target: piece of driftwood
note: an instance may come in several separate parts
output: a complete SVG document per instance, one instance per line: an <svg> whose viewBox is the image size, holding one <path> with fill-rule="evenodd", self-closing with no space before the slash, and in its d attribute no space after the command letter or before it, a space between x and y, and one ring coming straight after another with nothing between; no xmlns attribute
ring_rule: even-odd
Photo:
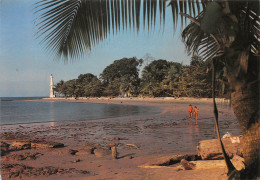
<svg viewBox="0 0 260 180"><path fill-rule="evenodd" d="M118 159L117 155L118 155L117 151L117 147L116 146L112 146L114 147L111 147L112 153L112 158L114 159Z"/></svg>
<svg viewBox="0 0 260 180"><path fill-rule="evenodd" d="M198 156L195 154L182 154L178 155L173 155L165 156L153 159L143 165L144 166L167 166L178 163L183 159L190 161L193 161L198 160Z"/></svg>
<svg viewBox="0 0 260 180"><path fill-rule="evenodd" d="M165 166L160 166L146 165L137 166L140 168L151 169L170 169L177 170L181 168L177 167L173 167Z"/></svg>
<svg viewBox="0 0 260 180"><path fill-rule="evenodd" d="M136 148L137 150L138 148L139 147L133 144L126 144L126 146L131 146Z"/></svg>
<svg viewBox="0 0 260 180"><path fill-rule="evenodd" d="M200 141L197 147L197 153L202 159L203 160L213 160L222 159L224 158L222 154L221 147L219 143L218 139L209 139L211 140L206 140ZM242 156L242 144L240 143L232 143L232 142L230 138L223 138L222 141L224 145L226 151L229 157L231 158L236 155L241 156Z"/></svg>

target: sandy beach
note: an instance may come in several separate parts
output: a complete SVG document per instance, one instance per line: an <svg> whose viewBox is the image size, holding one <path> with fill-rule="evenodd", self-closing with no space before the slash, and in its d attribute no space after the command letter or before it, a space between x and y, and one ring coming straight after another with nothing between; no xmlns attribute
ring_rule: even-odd
<svg viewBox="0 0 260 180"><path fill-rule="evenodd" d="M86 102L93 103L121 104L158 107L158 113L151 113L150 115L136 116L131 116L83 121L74 121L8 125L1 125L1 141L11 145L15 141L31 142L31 147L34 141L35 148L30 148L15 149L1 156L1 174L3 179L96 179L172 179L227 179L225 168L217 168L202 170L177 170L173 167L157 168L142 168L138 167L156 158L180 154L196 154L196 147L199 141L209 139L216 139L217 137L215 130L212 109L212 99L178 98L180 99L168 98L111 98L69 99L58 98L56 99L42 99L37 101L66 101L78 103L82 103ZM222 100L218 100L220 132L222 136L227 132L237 136L241 134L238 123L228 103ZM194 119L191 122L188 117L188 104L196 105L199 109L199 113L198 124ZM112 159L110 147L117 145L118 159ZM48 142L55 142L57 146L48 144Z"/></svg>

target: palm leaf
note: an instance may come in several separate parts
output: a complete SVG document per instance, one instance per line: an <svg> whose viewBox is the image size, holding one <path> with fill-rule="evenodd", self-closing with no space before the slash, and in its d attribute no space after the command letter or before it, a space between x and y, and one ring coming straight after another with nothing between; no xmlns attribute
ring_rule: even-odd
<svg viewBox="0 0 260 180"><path fill-rule="evenodd" d="M157 7L159 3L159 8L160 24L165 22L165 12L167 0L79 0L41 0L35 4L35 12L38 16L35 20L36 27L38 27L37 36L49 51L58 57L64 58L65 61L69 58L75 59L91 51L92 47L109 36L113 31L113 34L117 33L128 28L139 31L140 25L141 7L143 10L143 28L147 27L148 32L156 25ZM251 46L251 51L258 55L260 31L259 24L259 2L255 1L229 2L231 12L237 16L241 13L241 17L238 22L240 28L248 37L247 45ZM170 6L172 10L172 16L174 27L176 28L178 17L180 13L186 14L193 17L204 11L205 8L210 0L168 0ZM195 52L197 47L213 42L209 35L205 35L198 32L198 27L192 32L192 26L187 26L187 30L182 35L189 35L184 40L187 44L188 51ZM211 56L215 50L211 45L208 52L204 52L205 56ZM180 16L181 22L186 22L186 16ZM196 40L192 43L192 37ZM208 41L201 41L206 39Z"/></svg>
<svg viewBox="0 0 260 180"><path fill-rule="evenodd" d="M37 37L41 39L41 43L45 44L46 49L58 57L64 58L65 62L69 58L76 59L88 52L90 52L93 46L108 37L110 33L116 34L121 31L121 26L123 30L129 28L135 30L138 32L140 27L140 13L142 7L143 11L143 26L147 28L148 32L155 27L157 14L157 8L159 4L159 8L160 24L163 20L163 26L165 23L165 12L167 0L88 0L41 0L35 4L35 14L39 16L35 20L36 27L38 28ZM178 13L181 12L190 14L196 14L194 9L198 8L198 1L194 0L168 0L169 4L172 8L173 12L174 25L177 24ZM185 18L181 17L182 21Z"/></svg>
<svg viewBox="0 0 260 180"><path fill-rule="evenodd" d="M199 25L200 22L203 16L203 13L201 13L194 19L199 23L193 22L192 22L183 30L182 35L182 39L186 46L186 51L187 49L188 54L199 54L205 60L212 58L214 55L218 53L220 49L217 43L212 37L210 34L207 34L202 31Z"/></svg>

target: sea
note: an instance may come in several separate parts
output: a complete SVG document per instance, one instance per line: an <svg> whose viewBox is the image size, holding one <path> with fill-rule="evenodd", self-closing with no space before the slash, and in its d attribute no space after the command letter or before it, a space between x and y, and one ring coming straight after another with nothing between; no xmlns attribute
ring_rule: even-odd
<svg viewBox="0 0 260 180"><path fill-rule="evenodd" d="M36 100L44 97L0 97L0 125L19 124L38 123L49 122L72 121L85 121L97 119L104 119L118 117L126 116L145 115L154 113L158 113L160 110L156 107L139 106L131 105L101 104L103 103L83 103L71 102L49 101L27 101L30 100Z"/></svg>

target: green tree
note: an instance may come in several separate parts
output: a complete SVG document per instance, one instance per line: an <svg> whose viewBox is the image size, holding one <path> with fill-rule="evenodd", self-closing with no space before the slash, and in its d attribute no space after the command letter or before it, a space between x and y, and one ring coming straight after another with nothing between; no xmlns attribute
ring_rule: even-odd
<svg viewBox="0 0 260 180"><path fill-rule="evenodd" d="M162 82L163 86L169 90L169 93L167 93L171 96L177 97L182 96L180 92L180 88L179 84L181 79L182 67L183 66L179 63L173 63L175 64L171 65L165 78Z"/></svg>
<svg viewBox="0 0 260 180"><path fill-rule="evenodd" d="M100 97L102 95L103 91L103 89L101 81L97 78L96 77L92 79L91 82L88 83L84 88L84 95L87 97Z"/></svg>
<svg viewBox="0 0 260 180"><path fill-rule="evenodd" d="M120 94L120 78L115 78L112 82L108 83L104 88L104 95L109 96L119 96Z"/></svg>
<svg viewBox="0 0 260 180"><path fill-rule="evenodd" d="M124 58L115 61L104 69L100 76L101 79L104 85L106 94L109 95L109 91L113 96L117 96L121 94L123 96L130 96L134 94L137 94L137 88L139 84L139 67L142 65L143 61L142 59L138 60L138 59L134 57L132 58Z"/></svg>
<svg viewBox="0 0 260 180"><path fill-rule="evenodd" d="M64 95L67 97L69 96L70 97L76 97L75 88L76 90L76 79L74 79L72 80L66 81L63 86L63 90L62 90Z"/></svg>
<svg viewBox="0 0 260 180"><path fill-rule="evenodd" d="M259 167L259 124L258 120L259 108L259 44L259 1L251 1L205 0L201 1L193 0L169 0L169 5L172 9L173 21L175 27L177 24L177 17L181 14L181 21L187 18L192 21L185 29L182 35L187 47L187 50L191 52L201 52L205 59L212 58L215 66L218 61L224 61L227 71L227 77L229 85L232 91L232 102L234 111L243 132L243 138L244 156L247 170L240 175L244 177L251 178L256 177ZM45 35L43 41L47 43L47 48L61 57L68 57L75 58L84 53L91 50L92 46L106 38L109 33L113 33L125 28L134 27L138 31L140 27L140 18L141 0L127 0L123 1L107 0L80 0L69 1L47 0L37 2L37 8L42 14L38 17L36 26L38 26L40 35ZM143 23L149 31L155 23L157 12L157 1L159 4L159 14L163 22L165 19L165 15L166 1L162 0L143 0Z"/></svg>
<svg viewBox="0 0 260 180"><path fill-rule="evenodd" d="M64 81L62 80L60 81L56 84L55 85L54 92L55 90L58 94L59 92L59 95L64 94L63 92L63 89Z"/></svg>
<svg viewBox="0 0 260 180"><path fill-rule="evenodd" d="M78 97L89 96L85 93L85 89L87 85L88 86L91 83L93 79L97 80L97 77L94 75L90 73L85 73L87 74L80 74L77 79L76 82L75 93L76 97Z"/></svg>
<svg viewBox="0 0 260 180"><path fill-rule="evenodd" d="M207 97L211 96L211 81L208 81L207 76L208 76L206 72L207 70L207 66L205 62L203 61L201 57L197 56L193 56L191 59L190 66L190 71L191 81L190 94L191 92L192 96L199 97Z"/></svg>
<svg viewBox="0 0 260 180"><path fill-rule="evenodd" d="M167 78L168 73L171 66L175 64L174 62L169 62L165 60L163 60L159 59L161 60L155 60L146 66L144 68L142 72L141 85L141 92L143 92L143 94L147 94L151 96L167 96L167 94L165 94L164 89L163 83L162 83L165 78Z"/></svg>

